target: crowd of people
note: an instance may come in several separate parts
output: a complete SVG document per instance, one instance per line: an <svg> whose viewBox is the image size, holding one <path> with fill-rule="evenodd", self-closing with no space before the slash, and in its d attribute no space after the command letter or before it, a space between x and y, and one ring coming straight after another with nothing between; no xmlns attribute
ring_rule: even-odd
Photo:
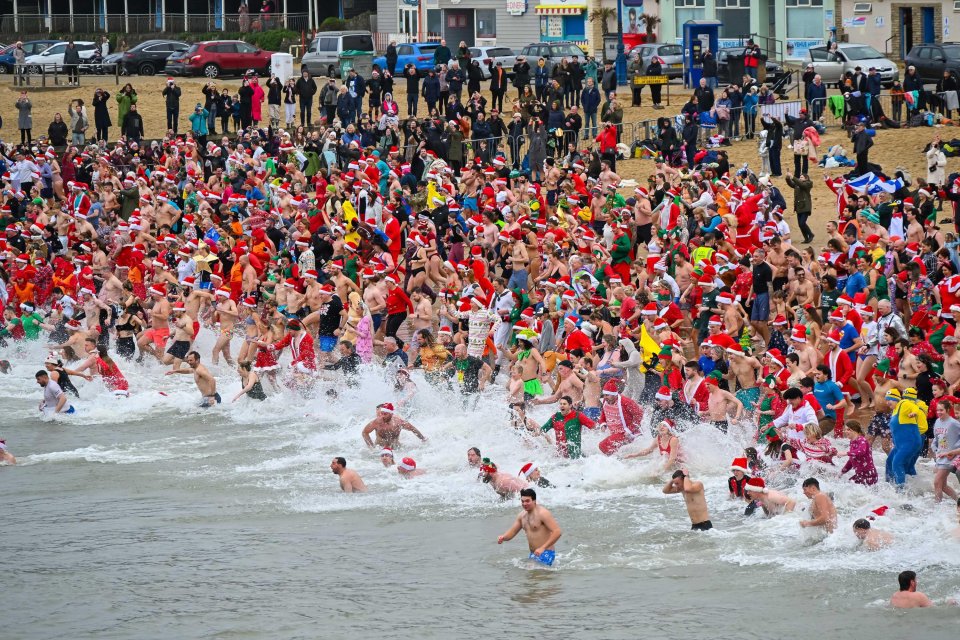
<svg viewBox="0 0 960 640"><path fill-rule="evenodd" d="M960 464L960 425L954 417L960 398L960 263L957 234L936 219L942 206L956 213L960 184L941 169L920 179L904 171L826 175L815 186L801 157L784 181L793 191L800 236L792 228L775 170L766 173L690 157L689 170L674 168L664 155L641 167L649 176L633 182L616 173L616 121L594 151L582 151L576 96L566 103L567 77L543 100L521 81L507 126L487 98L450 82L457 62L448 60L447 99L427 100L429 117L402 121L389 89L390 71L317 82L306 73L287 83L244 77L236 138L223 136L234 113L229 91L209 82L184 134L178 134L180 89L171 79L163 91L171 130L160 140L142 146L142 124L129 129L138 96L129 84L113 99L123 112L123 137L110 146L109 93L97 90L93 104L98 143L74 123L43 140L27 136L3 155L0 254L0 297L5 309L0 348L13 355L32 342L49 345L50 354L36 375L44 413L79 411L93 379L121 398L137 391L145 362L161 362L169 375L192 375L202 408L219 405L227 367L234 367L241 386L232 401L259 402L276 393L310 394L319 379L356 379L365 370L382 366L397 392L357 438L406 478L430 472L399 453L401 432L428 437L398 415L423 383L435 386L470 411L480 394L502 395L511 408L511 427L525 438L546 438L557 462L592 455L656 458L656 471L672 475L663 492L683 494L694 530L712 529L702 483L691 478L685 431L703 422L748 446L731 464L730 498L744 501L745 512L775 516L796 507L788 492L799 482L812 507L800 526L830 534L837 526L837 510L819 482L888 483L903 491L924 455L933 465L932 500L958 496L950 481ZM530 552L548 565L561 530L531 489L551 487L532 461L514 475L472 448L467 460L501 497L523 496L525 513L500 541L527 527L539 530ZM834 204L818 250L807 222L813 189L829 190ZM434 97L436 73L407 78L412 117L417 115L418 95ZM363 481L341 456L330 465L345 491L364 491ZM873 549L896 541L858 519L853 530ZM566 143L549 154L542 143L551 126ZM584 446L583 429L605 431L599 446ZM88 121L84 103L71 101L71 120ZM540 425L529 415L540 405L555 411ZM488 133L505 135L507 143L483 146ZM578 103L597 88L587 74ZM314 96L326 115L312 127ZM873 465L877 448L886 456L882 474ZM203 354L197 340L207 333L214 346ZM532 138L525 148L508 142L515 134ZM792 127L803 135L809 123L803 113ZM21 362L0 370L23 376Z"/></svg>

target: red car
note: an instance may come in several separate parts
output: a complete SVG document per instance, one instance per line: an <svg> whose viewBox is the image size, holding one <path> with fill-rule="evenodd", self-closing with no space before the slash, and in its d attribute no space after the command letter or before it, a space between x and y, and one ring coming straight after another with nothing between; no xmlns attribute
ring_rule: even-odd
<svg viewBox="0 0 960 640"><path fill-rule="evenodd" d="M248 69L269 77L272 52L263 50L246 42L237 40L226 41L212 41L196 43L182 53L176 53L167 59L165 72L172 75L203 75L209 78L213 78L226 74L243 75Z"/></svg>

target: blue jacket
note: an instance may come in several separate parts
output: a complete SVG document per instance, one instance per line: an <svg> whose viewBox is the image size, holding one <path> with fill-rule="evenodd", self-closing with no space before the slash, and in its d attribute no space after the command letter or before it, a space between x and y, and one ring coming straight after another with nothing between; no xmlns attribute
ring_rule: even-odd
<svg viewBox="0 0 960 640"><path fill-rule="evenodd" d="M448 83L450 93L454 94L462 91L464 79L464 74L460 68L447 71L446 79Z"/></svg>
<svg viewBox="0 0 960 640"><path fill-rule="evenodd" d="M589 114L597 113L601 100L601 96L599 91L595 85L592 89L586 88L582 91L581 98L581 103L584 113Z"/></svg>
<svg viewBox="0 0 960 640"><path fill-rule="evenodd" d="M436 75L430 76L428 75L423 81L421 92L425 100L429 102L434 102L439 100L440 90L440 84L439 79Z"/></svg>
<svg viewBox="0 0 960 640"><path fill-rule="evenodd" d="M758 94L747 93L743 98L743 110L745 114L752 115L757 114L757 107L759 98Z"/></svg>
<svg viewBox="0 0 960 640"><path fill-rule="evenodd" d="M209 113L206 109L202 109L200 113L194 111L189 117L192 127L193 134L204 136L209 134L208 125Z"/></svg>
<svg viewBox="0 0 960 640"><path fill-rule="evenodd" d="M868 75L866 79L866 88L868 93L874 96L880 95L882 90L882 85L880 75L875 73L874 75Z"/></svg>
<svg viewBox="0 0 960 640"><path fill-rule="evenodd" d="M823 99L824 103L827 96L826 86L823 82L818 86L811 82L807 87L807 97L811 102L816 99Z"/></svg>
<svg viewBox="0 0 960 640"><path fill-rule="evenodd" d="M546 66L542 67L538 65L535 69L535 86L539 88L544 87L549 83L550 77Z"/></svg>

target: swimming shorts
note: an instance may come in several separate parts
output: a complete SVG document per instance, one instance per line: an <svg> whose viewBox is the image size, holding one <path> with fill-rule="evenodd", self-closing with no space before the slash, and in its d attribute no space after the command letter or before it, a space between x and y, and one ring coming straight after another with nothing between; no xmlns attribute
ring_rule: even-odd
<svg viewBox="0 0 960 640"><path fill-rule="evenodd" d="M709 520L698 523L692 524L691 530L701 531L705 531L709 530L713 528L712 522Z"/></svg>
<svg viewBox="0 0 960 640"><path fill-rule="evenodd" d="M600 419L602 411L601 407L583 407L583 413L592 420L596 421Z"/></svg>
<svg viewBox="0 0 960 640"><path fill-rule="evenodd" d="M327 353L332 352L336 346L338 339L336 336L319 336L319 347L321 352Z"/></svg>
<svg viewBox="0 0 960 640"><path fill-rule="evenodd" d="M543 388L540 379L534 378L524 382L524 390L526 394L532 397L544 394L543 393Z"/></svg>
<svg viewBox="0 0 960 640"><path fill-rule="evenodd" d="M770 311L769 300L769 294L765 293L755 295L753 304L751 308L750 320L756 322L765 322L769 320Z"/></svg>
<svg viewBox="0 0 960 640"><path fill-rule="evenodd" d="M384 314L380 313L376 314L371 314L372 322L375 333L379 328L384 318Z"/></svg>
<svg viewBox="0 0 960 640"><path fill-rule="evenodd" d="M154 344L159 349L163 348L169 338L170 332L169 328L154 328L146 331L145 334Z"/></svg>
<svg viewBox="0 0 960 640"><path fill-rule="evenodd" d="M720 421L714 421L713 423L714 427L721 431L722 433L726 434L728 429L728 423L725 419Z"/></svg>
<svg viewBox="0 0 960 640"><path fill-rule="evenodd" d="M200 404L200 408L209 408L217 404L220 404L222 401L221 397L219 393L216 393L212 396L204 396Z"/></svg>
<svg viewBox="0 0 960 640"><path fill-rule="evenodd" d="M555 550L545 550L544 552L538 555L532 552L530 553L529 558L547 566L552 566L555 560L556 553Z"/></svg>
<svg viewBox="0 0 960 640"><path fill-rule="evenodd" d="M744 388L739 390L735 393L735 397L742 403L746 411L752 411L759 400L760 396L760 387L753 387L751 388Z"/></svg>
<svg viewBox="0 0 960 640"><path fill-rule="evenodd" d="M61 413L72 414L76 412L75 408L72 405L65 411Z"/></svg>
<svg viewBox="0 0 960 640"><path fill-rule="evenodd" d="M184 360L190 350L191 343L188 341L175 341L167 351L168 354L179 360Z"/></svg>
<svg viewBox="0 0 960 640"><path fill-rule="evenodd" d="M889 424L890 418L890 414L884 413L876 413L871 420L868 426L868 434L876 437L887 438L891 437L891 432Z"/></svg>

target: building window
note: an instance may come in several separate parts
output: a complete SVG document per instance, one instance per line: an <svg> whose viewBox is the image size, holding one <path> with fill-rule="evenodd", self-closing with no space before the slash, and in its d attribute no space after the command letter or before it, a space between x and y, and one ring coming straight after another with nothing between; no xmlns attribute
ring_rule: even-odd
<svg viewBox="0 0 960 640"><path fill-rule="evenodd" d="M807 39L822 38L824 20L822 8L804 7L793 7L786 10L787 18L787 38ZM821 0L810 0L813 1L823 1Z"/></svg>
<svg viewBox="0 0 960 640"><path fill-rule="evenodd" d="M682 32L682 28L683 24L690 20L700 20L705 19L705 0L675 0L676 21L678 32Z"/></svg>
<svg viewBox="0 0 960 640"><path fill-rule="evenodd" d="M427 9L427 15L426 26L428 34L434 35L438 37L442 31L443 22L442 17L442 11L437 9Z"/></svg>
<svg viewBox="0 0 960 640"><path fill-rule="evenodd" d="M476 38L491 39L496 38L496 9L478 9L475 11L476 27Z"/></svg>

